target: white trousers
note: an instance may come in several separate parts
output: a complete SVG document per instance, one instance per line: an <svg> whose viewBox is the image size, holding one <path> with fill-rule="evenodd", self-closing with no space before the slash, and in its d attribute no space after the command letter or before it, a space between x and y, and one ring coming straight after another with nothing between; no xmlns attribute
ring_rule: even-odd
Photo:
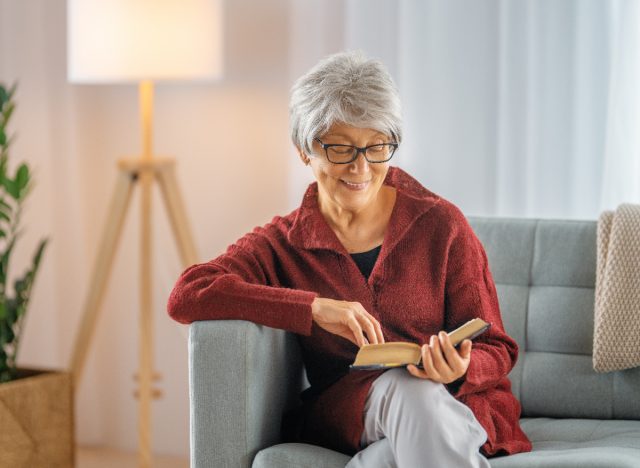
<svg viewBox="0 0 640 468"><path fill-rule="evenodd" d="M490 468L489 461L478 451L487 439L487 434L468 407L454 398L443 384L412 377L405 368L395 368L387 371L375 380L369 392L365 406L364 429L361 440L362 450L351 459L345 468Z"/></svg>

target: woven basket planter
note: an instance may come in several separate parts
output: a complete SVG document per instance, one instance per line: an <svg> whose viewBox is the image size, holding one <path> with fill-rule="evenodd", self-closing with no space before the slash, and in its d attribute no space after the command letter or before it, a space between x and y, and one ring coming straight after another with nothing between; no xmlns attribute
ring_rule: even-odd
<svg viewBox="0 0 640 468"><path fill-rule="evenodd" d="M74 440L72 379L70 373L21 369L19 373L19 378L10 382L0 384L0 468L55 467L65 468L74 466Z"/></svg>

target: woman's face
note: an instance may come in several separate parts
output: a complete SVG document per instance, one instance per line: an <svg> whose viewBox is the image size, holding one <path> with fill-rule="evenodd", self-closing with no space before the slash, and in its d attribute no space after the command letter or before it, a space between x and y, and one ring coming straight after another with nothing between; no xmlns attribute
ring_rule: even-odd
<svg viewBox="0 0 640 468"><path fill-rule="evenodd" d="M347 164L334 164L327 160L324 150L318 141L314 141L313 152L310 156L309 161L317 181L322 204L328 202L336 208L355 212L359 212L375 203L377 196L385 178L389 167L389 163L369 163L361 152L356 160ZM383 143L391 142L390 137L374 129L354 127L343 123L336 123L324 134L318 138L325 144L344 144L362 147ZM301 158L306 162L307 156L299 150Z"/></svg>

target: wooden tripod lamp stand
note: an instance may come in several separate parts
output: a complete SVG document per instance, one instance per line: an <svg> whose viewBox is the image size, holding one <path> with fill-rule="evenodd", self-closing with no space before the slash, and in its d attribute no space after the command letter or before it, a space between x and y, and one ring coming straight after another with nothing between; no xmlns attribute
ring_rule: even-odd
<svg viewBox="0 0 640 468"><path fill-rule="evenodd" d="M151 202L153 184L158 183L184 267L197 263L198 258L175 177L173 159L155 157L152 144L153 81L208 80L219 77L222 66L221 13L219 0L68 0L68 77L71 82L96 84L137 83L139 88L142 135L142 151L139 157L119 160L117 181L90 284L90 289L84 303L82 320L73 351L71 367L76 387L80 379L124 221L135 184L141 187L140 292L140 326L138 390L139 406L139 467L151 467L151 401L155 394L152 384L156 374L153 369L153 339Z"/></svg>

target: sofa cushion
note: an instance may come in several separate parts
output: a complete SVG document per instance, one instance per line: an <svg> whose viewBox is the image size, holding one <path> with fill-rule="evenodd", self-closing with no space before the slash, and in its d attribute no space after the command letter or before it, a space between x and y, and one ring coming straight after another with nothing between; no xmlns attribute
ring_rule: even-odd
<svg viewBox="0 0 640 468"><path fill-rule="evenodd" d="M628 420L559 419L541 418L523 418L520 424L533 443L533 451L514 455L504 458L491 459L492 468L603 468L636 468L640 466L640 421Z"/></svg>
<svg viewBox="0 0 640 468"><path fill-rule="evenodd" d="M638 468L640 464L640 421L625 420L554 419L546 418L523 418L520 424L533 443L533 451L505 457L490 458L491 468ZM280 444L263 450L258 453L253 463L253 468L342 468L350 460L348 456L324 448L303 444Z"/></svg>
<svg viewBox="0 0 640 468"><path fill-rule="evenodd" d="M312 445L296 443L286 443L272 446L258 452L252 464L252 468L343 468L350 459L350 457L338 452L324 448Z"/></svg>
<svg viewBox="0 0 640 468"><path fill-rule="evenodd" d="M609 420L575 419L527 418L523 418L520 425L533 442L535 451L577 448L582 447L596 447L629 448L636 450L636 464L640 467L640 421L632 420Z"/></svg>
<svg viewBox="0 0 640 468"><path fill-rule="evenodd" d="M597 373L593 370L592 355L597 221L541 220L469 217L469 222L485 248L497 290L505 329L518 343L520 350L518 362L509 375L515 396L521 401L523 417L623 419L640 419L640 398L636 397L640 383L640 368L612 373Z"/></svg>

